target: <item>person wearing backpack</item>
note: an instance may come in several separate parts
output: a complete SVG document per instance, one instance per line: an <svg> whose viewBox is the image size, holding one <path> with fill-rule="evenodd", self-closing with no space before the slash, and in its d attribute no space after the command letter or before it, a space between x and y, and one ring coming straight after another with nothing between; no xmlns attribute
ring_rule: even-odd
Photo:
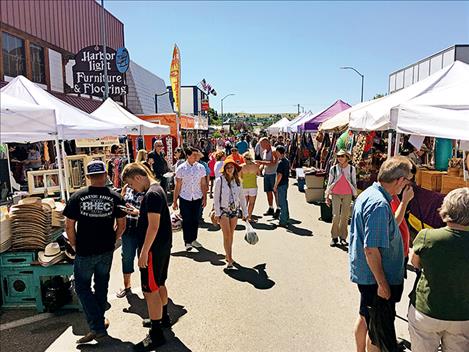
<svg viewBox="0 0 469 352"><path fill-rule="evenodd" d="M340 150L336 153L337 163L330 169L327 187L325 193L325 197L327 205L332 207L333 216L331 232L331 240L330 247L337 246L340 236L340 244L345 246L348 233L348 222L350 214L352 198L357 196L356 175L356 171L355 167L349 164L350 156L346 150Z"/></svg>
<svg viewBox="0 0 469 352"><path fill-rule="evenodd" d="M242 217L244 221L248 215L246 201L239 176L241 168L230 155L225 160L221 169L222 176L218 177L215 181L214 192L214 205L215 215L222 230L223 234L227 265L226 269L233 269L234 260L232 254L232 248L234 233L238 220L242 211Z"/></svg>

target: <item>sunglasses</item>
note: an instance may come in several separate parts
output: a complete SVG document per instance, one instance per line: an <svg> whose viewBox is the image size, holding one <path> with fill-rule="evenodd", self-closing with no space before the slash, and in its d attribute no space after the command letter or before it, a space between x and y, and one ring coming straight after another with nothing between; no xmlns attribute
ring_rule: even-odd
<svg viewBox="0 0 469 352"><path fill-rule="evenodd" d="M343 155L339 155L339 156L336 157L338 158L344 158L347 156Z"/></svg>

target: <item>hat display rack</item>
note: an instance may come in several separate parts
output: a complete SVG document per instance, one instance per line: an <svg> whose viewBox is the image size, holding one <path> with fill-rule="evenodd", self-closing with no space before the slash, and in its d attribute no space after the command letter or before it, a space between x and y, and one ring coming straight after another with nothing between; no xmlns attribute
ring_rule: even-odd
<svg viewBox="0 0 469 352"><path fill-rule="evenodd" d="M2 235L1 240L0 250L5 251L9 249L13 251L44 250L47 245L55 240L58 228L63 230L65 220L62 214L63 206L61 203L57 203L51 198L41 200L38 196L22 199L18 204L11 207L9 212L10 230L10 238Z"/></svg>

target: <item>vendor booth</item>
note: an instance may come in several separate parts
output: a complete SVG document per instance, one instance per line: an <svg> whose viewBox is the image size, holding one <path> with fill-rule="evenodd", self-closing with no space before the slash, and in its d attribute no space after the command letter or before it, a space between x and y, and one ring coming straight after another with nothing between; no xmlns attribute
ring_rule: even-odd
<svg viewBox="0 0 469 352"><path fill-rule="evenodd" d="M288 118L284 117L278 121L267 128L266 129L267 133L268 133L271 135L277 135L281 133L282 133L283 128L289 125L290 121Z"/></svg>
<svg viewBox="0 0 469 352"><path fill-rule="evenodd" d="M357 168L359 177L365 177L357 182L362 190L374 181L373 177L386 157L383 153L383 147L387 146L387 157L398 154L407 155L418 162L414 199L409 208L411 212L409 222L417 231L423 227L438 227L443 225L437 214L437 210L441 205L444 195L456 188L468 186L465 160L469 158L465 141L469 140L469 122L468 118L469 96L469 65L456 61L455 63L412 85L388 96L359 104L343 111L321 125L318 130L336 132L344 129L348 123L350 130L342 135L339 139L347 140L349 146L353 146L352 159ZM426 158L421 157L421 153L426 153Z"/></svg>
<svg viewBox="0 0 469 352"><path fill-rule="evenodd" d="M62 199L65 199L64 188L69 189L69 177L78 181L82 178L81 170L65 167L65 181L62 173L63 159L67 164L70 158L81 158L82 156L66 156L64 140L73 140L79 138L94 138L125 133L122 127L86 113L58 99L20 75L3 88L0 93L2 112L0 138L1 143L33 142L29 151L35 161L25 165L35 166L27 172L30 193L21 192L13 196L6 205L1 205L0 260L0 293L2 297L3 307L34 307L39 311L54 310L60 307L80 308L73 292L73 284L70 280L73 270L74 253L64 233L63 203L47 195L61 190ZM51 157L52 151L44 141L55 141L55 157ZM44 194L44 199L37 197L22 197L33 193ZM51 163L43 164L41 160L49 159Z"/></svg>
<svg viewBox="0 0 469 352"><path fill-rule="evenodd" d="M332 118L341 112L350 108L351 106L347 103L341 100L338 100L330 106L321 112L317 114L304 123L298 128L302 132L317 132L319 128L320 124Z"/></svg>

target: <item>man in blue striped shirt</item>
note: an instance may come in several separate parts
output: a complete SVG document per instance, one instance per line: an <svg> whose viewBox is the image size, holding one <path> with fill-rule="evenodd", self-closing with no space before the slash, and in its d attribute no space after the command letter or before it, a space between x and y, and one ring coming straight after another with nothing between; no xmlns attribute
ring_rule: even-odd
<svg viewBox="0 0 469 352"><path fill-rule="evenodd" d="M403 289L404 269L404 258L402 237L390 205L392 196L400 194L405 187L410 184L412 164L406 157L393 157L382 164L378 176L378 181L363 192L356 200L351 225L349 254L351 281L357 284L361 295L359 315L355 329L355 333L357 352L364 352L368 344L368 351L381 351L378 347L381 342L372 337L367 339L367 328L370 322L368 307L374 307L377 296L390 302L395 310L395 303L400 301Z"/></svg>

